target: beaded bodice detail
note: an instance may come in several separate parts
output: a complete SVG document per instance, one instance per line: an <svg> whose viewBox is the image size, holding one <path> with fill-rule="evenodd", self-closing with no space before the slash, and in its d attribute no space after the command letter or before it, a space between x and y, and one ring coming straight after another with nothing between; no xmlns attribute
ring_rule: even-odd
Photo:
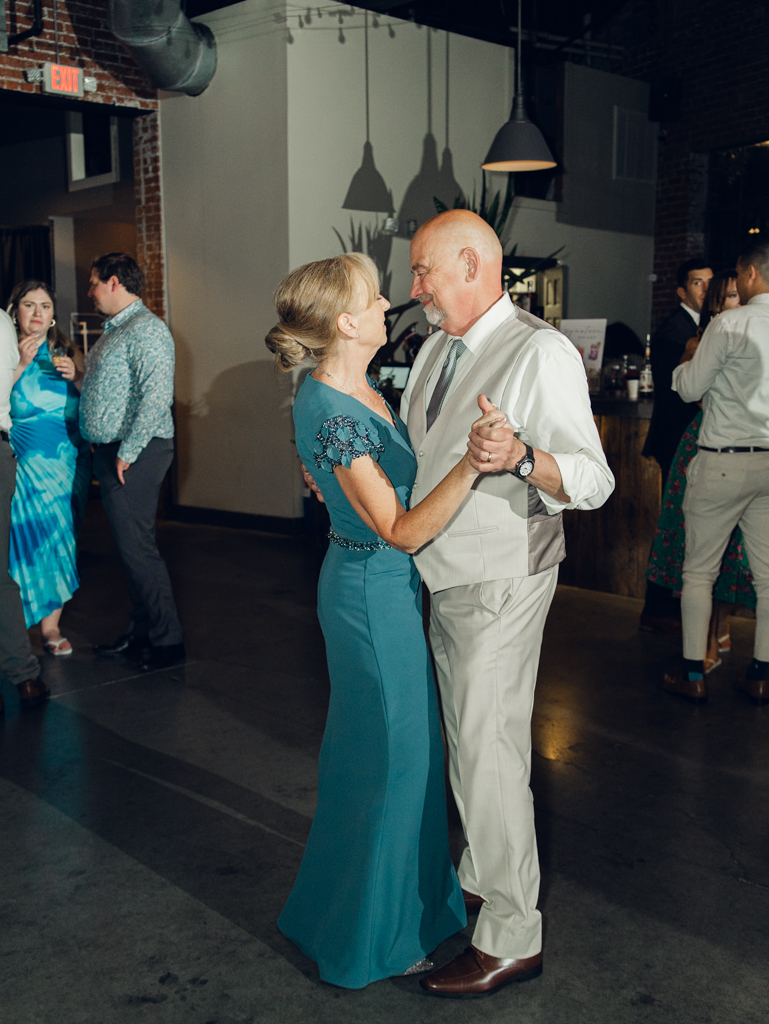
<svg viewBox="0 0 769 1024"><path fill-rule="evenodd" d="M387 558L402 555L383 541L357 513L345 495L335 470L342 466L350 469L355 459L369 455L392 483L404 508L408 508L416 470L416 459L410 446L406 426L391 409L392 421L375 413L359 400L307 375L295 399L293 413L296 429L297 450L302 462L310 471L321 491L331 520L330 542L338 553L345 548L353 557L360 552Z"/></svg>
<svg viewBox="0 0 769 1024"><path fill-rule="evenodd" d="M377 462L381 453L385 450L375 426L366 425L350 416L337 416L324 422L317 435L314 447L314 455L316 466L332 474L335 468L341 466L350 467L354 459L369 455Z"/></svg>

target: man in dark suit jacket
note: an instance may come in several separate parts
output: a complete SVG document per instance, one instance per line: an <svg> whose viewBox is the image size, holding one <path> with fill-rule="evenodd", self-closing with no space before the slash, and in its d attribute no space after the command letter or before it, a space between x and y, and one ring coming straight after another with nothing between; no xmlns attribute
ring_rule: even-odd
<svg viewBox="0 0 769 1024"><path fill-rule="evenodd" d="M714 274L705 259L695 258L687 261L680 266L677 273L677 294L680 300L679 306L655 331L651 340L651 359L654 389L654 409L643 453L656 459L661 468L663 490L678 445L685 430L697 411L697 403L685 403L671 387L673 370L679 363L688 340L697 334L700 313L709 282Z"/></svg>
<svg viewBox="0 0 769 1024"><path fill-rule="evenodd" d="M651 359L654 389L654 409L642 455L656 458L661 470L663 490L679 443L684 432L696 414L698 407L696 403L685 403L671 387L673 370L679 363L688 340L696 335L703 302L713 272L704 258L692 258L681 264L677 272L677 294L680 300L679 306L655 331L651 340ZM680 632L680 604L670 590L648 581L645 604L641 617L641 628L657 632Z"/></svg>

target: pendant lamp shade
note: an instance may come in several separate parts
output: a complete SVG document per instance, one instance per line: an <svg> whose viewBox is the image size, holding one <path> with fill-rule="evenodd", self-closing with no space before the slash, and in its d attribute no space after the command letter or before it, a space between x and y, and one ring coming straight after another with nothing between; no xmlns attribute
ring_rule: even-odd
<svg viewBox="0 0 769 1024"><path fill-rule="evenodd" d="M482 166L484 170L504 172L528 171L552 168L556 163L541 132L527 117L521 92L516 97L510 119L497 133Z"/></svg>
<svg viewBox="0 0 769 1024"><path fill-rule="evenodd" d="M364 144L363 157L361 167L356 171L352 179L343 205L343 209L371 212L378 212L388 214L393 212L393 198L374 162L373 147L368 140Z"/></svg>

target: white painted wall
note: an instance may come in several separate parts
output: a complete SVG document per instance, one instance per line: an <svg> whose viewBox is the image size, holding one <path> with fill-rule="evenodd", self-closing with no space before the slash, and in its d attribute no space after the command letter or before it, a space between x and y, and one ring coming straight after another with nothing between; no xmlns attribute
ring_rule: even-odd
<svg viewBox="0 0 769 1024"><path fill-rule="evenodd" d="M643 342L649 330L652 288L650 277L653 263L654 238L650 236L607 231L569 225L556 221L558 203L518 197L515 201L505 238L506 251L514 242L518 244L517 253L534 256L548 255L563 246L563 251L557 255L566 267L564 316L571 318L607 318L609 322L622 321L632 328Z"/></svg>
<svg viewBox="0 0 769 1024"><path fill-rule="evenodd" d="M364 17L362 13L344 23L345 44L338 42L338 23L328 32L326 17L303 29L291 28L294 43L288 46L290 262L292 266L337 254L340 249L334 226L348 242L351 217L355 224L374 228L378 216L341 209L350 181L361 163L365 132ZM380 22L395 24L393 39L384 24L369 30L370 106L370 137L377 167L392 193L397 213L410 182L420 171L425 136L431 126L440 164L446 144L446 33L383 17ZM457 183L468 193L481 184L480 163L500 125L507 119L511 103L510 87L511 49L452 34L449 39L449 74L448 137ZM395 237L389 265L393 273L392 301L405 301L410 287L408 238ZM431 118L428 126L428 34L431 54Z"/></svg>
<svg viewBox="0 0 769 1024"><path fill-rule="evenodd" d="M180 504L291 519L302 515L302 492L291 442L290 384L276 374L262 338L275 321L271 293L289 268L341 251L334 227L347 239L351 223L373 229L377 216L341 209L350 181L360 165L365 135L363 11L352 17L344 5L345 25L327 15L300 29L297 8L266 0L248 1L201 18L216 33L219 65L211 85L200 98L166 95L161 102L161 147L170 319L178 350L177 396L180 466L178 500ZM431 126L440 162L446 142L446 34L381 17L379 29L370 28L370 133L376 164L394 198L396 212L420 167L428 121L428 37L431 51ZM650 301L652 239L557 223L555 203L518 199L507 240L527 256L542 256L562 246L568 284L566 316L622 319L642 336L646 334ZM453 35L449 41L449 142L456 181L467 194L481 181L480 162L511 106L512 50ZM391 301L406 300L410 284L407 237L395 237L390 251ZM505 176L491 176L503 188Z"/></svg>
<svg viewBox="0 0 769 1024"><path fill-rule="evenodd" d="M272 290L288 270L287 92L285 33L274 31L271 0L249 0L205 17L217 37L218 67L212 83L200 97L165 94L160 105L162 179L170 324L177 346L178 501L183 505L292 519L301 516L301 491L291 442L290 381L277 373L263 339L274 320Z"/></svg>

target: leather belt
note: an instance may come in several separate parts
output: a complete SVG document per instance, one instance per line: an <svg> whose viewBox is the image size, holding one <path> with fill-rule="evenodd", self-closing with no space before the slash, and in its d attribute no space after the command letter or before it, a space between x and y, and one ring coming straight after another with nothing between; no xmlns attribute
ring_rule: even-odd
<svg viewBox="0 0 769 1024"><path fill-rule="evenodd" d="M699 450L717 453L740 453L763 452L769 452L769 448L758 447L754 446L746 447L738 447L732 446L720 448L714 448L698 445Z"/></svg>

